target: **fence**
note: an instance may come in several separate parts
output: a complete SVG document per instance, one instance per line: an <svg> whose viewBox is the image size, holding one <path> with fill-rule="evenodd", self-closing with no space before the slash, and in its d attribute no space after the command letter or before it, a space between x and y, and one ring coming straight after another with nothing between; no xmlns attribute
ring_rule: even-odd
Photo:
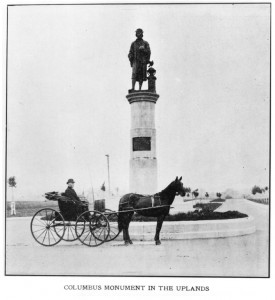
<svg viewBox="0 0 275 300"><path fill-rule="evenodd" d="M269 198L265 198L257 199L247 198L247 200L262 204L269 205Z"/></svg>

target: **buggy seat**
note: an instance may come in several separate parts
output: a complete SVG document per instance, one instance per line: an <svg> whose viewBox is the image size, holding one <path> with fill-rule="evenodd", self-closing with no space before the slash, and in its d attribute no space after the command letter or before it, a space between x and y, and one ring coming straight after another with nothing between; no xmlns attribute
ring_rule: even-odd
<svg viewBox="0 0 275 300"><path fill-rule="evenodd" d="M45 197L50 200L58 201L59 210L65 221L76 221L79 215L83 213L84 212L89 210L88 203L87 201L76 201L68 197L64 196L63 192L61 195L56 192L50 192L52 193L47 193L46 192Z"/></svg>

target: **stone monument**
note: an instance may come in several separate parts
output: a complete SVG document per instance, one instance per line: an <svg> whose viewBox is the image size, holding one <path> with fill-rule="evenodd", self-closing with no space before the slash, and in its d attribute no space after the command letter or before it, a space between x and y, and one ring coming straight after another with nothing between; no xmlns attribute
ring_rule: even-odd
<svg viewBox="0 0 275 300"><path fill-rule="evenodd" d="M155 83L156 79L155 75L156 71L153 67L153 61L150 61L151 49L150 51L149 43L143 40L143 33L142 29L138 29L136 32L137 39L131 45L128 57L132 68L132 88L126 97L131 105L131 131L130 135L131 139L130 160L130 192L145 194L152 194L157 192L157 167L156 144L155 113L155 105L159 96L156 92ZM148 90L141 90L143 81L148 81ZM135 90L135 84L137 80L139 83L139 90Z"/></svg>

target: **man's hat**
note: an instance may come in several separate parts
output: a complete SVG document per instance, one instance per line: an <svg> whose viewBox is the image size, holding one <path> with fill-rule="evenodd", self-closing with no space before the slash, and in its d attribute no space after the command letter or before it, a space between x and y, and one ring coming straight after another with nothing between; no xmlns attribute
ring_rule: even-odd
<svg viewBox="0 0 275 300"><path fill-rule="evenodd" d="M67 184L71 183L75 183L73 179L68 179Z"/></svg>
<svg viewBox="0 0 275 300"><path fill-rule="evenodd" d="M135 31L138 32L142 32L143 34L143 30L139 28Z"/></svg>

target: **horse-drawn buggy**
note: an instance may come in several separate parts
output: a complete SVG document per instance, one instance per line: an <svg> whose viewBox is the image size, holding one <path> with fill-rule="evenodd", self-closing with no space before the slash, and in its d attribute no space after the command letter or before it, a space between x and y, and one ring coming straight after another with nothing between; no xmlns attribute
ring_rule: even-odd
<svg viewBox="0 0 275 300"><path fill-rule="evenodd" d="M89 210L89 205L87 201L75 201L56 192L45 193L45 198L49 200L58 202L58 210L51 208L45 208L41 209L35 213L31 221L31 232L35 240L40 244L44 246L53 246L59 243L61 240L70 242L78 240L85 245L92 247L99 246L105 242L113 240L119 234L117 226L117 214L109 210L102 212L94 210Z"/></svg>
<svg viewBox="0 0 275 300"><path fill-rule="evenodd" d="M154 239L157 246L161 244L159 236L164 219L169 213L172 204L176 195L184 196L186 191L181 181L183 177L177 178L164 189L160 192L153 195L142 195L134 193L130 193L125 195L119 200L119 212L107 210L102 211L94 210L89 210L88 202L84 201L75 201L56 192L46 193L45 196L48 200L58 201L59 211L52 208L44 208L36 212L31 221L31 231L34 238L37 242L45 246L52 246L58 244L61 240L68 241L74 241L78 239L82 243L88 246L93 247L98 246L106 242L113 240L123 231L123 238L126 245L132 244L128 231L132 216L136 213L146 217L156 217L157 221L156 232Z"/></svg>

